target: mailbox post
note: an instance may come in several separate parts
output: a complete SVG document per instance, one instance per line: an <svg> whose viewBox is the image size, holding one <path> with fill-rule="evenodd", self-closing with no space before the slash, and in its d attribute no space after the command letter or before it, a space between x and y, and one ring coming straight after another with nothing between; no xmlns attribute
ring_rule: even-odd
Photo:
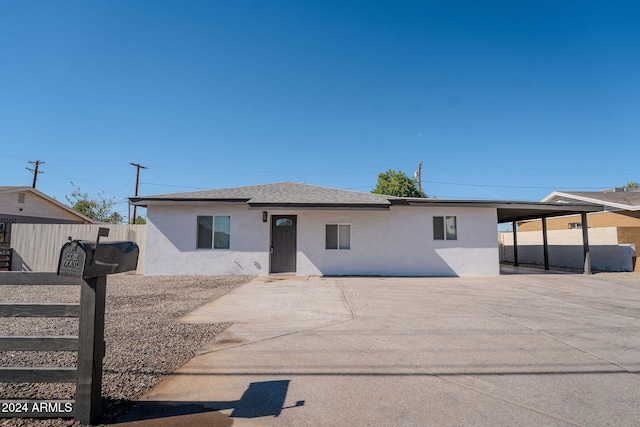
<svg viewBox="0 0 640 427"><path fill-rule="evenodd" d="M96 242L82 240L70 241L62 247L57 274L82 278L80 298L79 341L77 369L75 416L82 424L97 424L101 416L101 395L103 360L105 354L104 327L106 288L106 275L134 270L136 269L140 249L133 241L100 243L100 236L108 236L109 228L100 228Z"/></svg>

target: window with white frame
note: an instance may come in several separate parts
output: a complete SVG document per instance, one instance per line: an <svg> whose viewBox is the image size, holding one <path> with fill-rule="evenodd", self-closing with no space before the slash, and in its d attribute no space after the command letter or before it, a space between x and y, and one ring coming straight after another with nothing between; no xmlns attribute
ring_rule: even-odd
<svg viewBox="0 0 640 427"><path fill-rule="evenodd" d="M582 223L580 222L574 222L572 223L568 223L568 228L571 229L582 229Z"/></svg>
<svg viewBox="0 0 640 427"><path fill-rule="evenodd" d="M325 249L336 249L341 250L350 249L350 225L346 224L326 224L326 230Z"/></svg>
<svg viewBox="0 0 640 427"><path fill-rule="evenodd" d="M456 216L433 216L433 232L434 240L457 240L457 223Z"/></svg>
<svg viewBox="0 0 640 427"><path fill-rule="evenodd" d="M197 216L197 249L230 249L230 216Z"/></svg>

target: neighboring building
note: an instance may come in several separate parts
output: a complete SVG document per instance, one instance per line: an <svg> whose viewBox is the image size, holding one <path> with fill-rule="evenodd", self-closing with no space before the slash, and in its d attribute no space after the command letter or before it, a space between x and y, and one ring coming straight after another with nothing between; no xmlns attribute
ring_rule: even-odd
<svg viewBox="0 0 640 427"><path fill-rule="evenodd" d="M573 213L592 212L600 208L583 204L554 204L518 202L455 201L435 199L401 198L292 183L286 183L130 198L132 204L147 207L147 245L145 257L145 275L265 275L273 273L294 273L298 275L378 275L401 276L490 276L499 274L497 223Z"/></svg>
<svg viewBox="0 0 640 427"><path fill-rule="evenodd" d="M573 203L592 203L604 205L604 211L589 213L587 217L587 224L590 229L616 227L617 244L634 244L636 251L640 251L640 189L630 188L614 188L596 192L553 192L544 198L541 202L562 204ZM547 219L547 230L561 230L583 228L580 215L565 216ZM541 231L542 227L541 219L518 223L518 232ZM640 263L635 262L635 271L640 271Z"/></svg>
<svg viewBox="0 0 640 427"><path fill-rule="evenodd" d="M96 222L41 192L30 187L0 186L0 248L11 248L11 224L16 223L40 223L69 224L80 223L91 224Z"/></svg>

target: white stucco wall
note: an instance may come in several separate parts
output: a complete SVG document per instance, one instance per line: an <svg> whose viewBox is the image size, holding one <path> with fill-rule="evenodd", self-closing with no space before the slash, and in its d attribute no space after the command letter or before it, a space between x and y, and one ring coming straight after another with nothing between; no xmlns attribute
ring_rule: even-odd
<svg viewBox="0 0 640 427"><path fill-rule="evenodd" d="M392 207L390 211L318 210L285 210L269 211L270 215L297 214L297 275L378 275L401 276L487 276L499 274L498 244L496 229L496 210L492 208L454 208ZM269 274L270 217L267 223L262 222L262 210L250 210L244 204L189 206L149 206L147 212L147 243L145 271L149 275L213 275L236 274L263 275ZM231 241L229 250L196 249L197 215L231 215ZM325 250L325 224L351 224L351 248L347 250ZM454 241L433 241L433 216L452 216L457 216L458 239Z"/></svg>
<svg viewBox="0 0 640 427"><path fill-rule="evenodd" d="M270 224L262 222L262 211L248 210L246 204L231 204L172 206L149 206L147 210L147 249L145 259L145 275L262 275L269 274L269 242ZM230 249L196 249L197 229L197 216L231 216L230 226L231 230Z"/></svg>

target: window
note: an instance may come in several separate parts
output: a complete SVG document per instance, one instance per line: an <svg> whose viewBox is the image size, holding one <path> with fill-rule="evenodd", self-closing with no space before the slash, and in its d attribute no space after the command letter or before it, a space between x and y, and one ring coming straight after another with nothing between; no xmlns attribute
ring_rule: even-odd
<svg viewBox="0 0 640 427"><path fill-rule="evenodd" d="M280 218L276 220L276 227L291 227L293 226L293 222L291 219L287 218Z"/></svg>
<svg viewBox="0 0 640 427"><path fill-rule="evenodd" d="M574 223L569 223L568 226L569 229L582 229L582 223L580 222L576 222Z"/></svg>
<svg viewBox="0 0 640 427"><path fill-rule="evenodd" d="M230 216L198 216L197 245L197 249L230 249Z"/></svg>
<svg viewBox="0 0 640 427"><path fill-rule="evenodd" d="M230 249L230 216L216 216L214 226L214 249Z"/></svg>
<svg viewBox="0 0 640 427"><path fill-rule="evenodd" d="M457 222L455 216L433 216L433 226L434 240L457 240Z"/></svg>
<svg viewBox="0 0 640 427"><path fill-rule="evenodd" d="M18 193L18 203L23 204L25 203L25 197L26 193L22 192L20 193Z"/></svg>
<svg viewBox="0 0 640 427"><path fill-rule="evenodd" d="M0 243L2 243L5 241L6 225L5 223L0 223Z"/></svg>
<svg viewBox="0 0 640 427"><path fill-rule="evenodd" d="M212 216L197 216L198 223L197 238L197 249L212 249L212 240L213 218Z"/></svg>
<svg viewBox="0 0 640 427"><path fill-rule="evenodd" d="M350 225L334 224L326 224L326 242L325 249L350 249Z"/></svg>

